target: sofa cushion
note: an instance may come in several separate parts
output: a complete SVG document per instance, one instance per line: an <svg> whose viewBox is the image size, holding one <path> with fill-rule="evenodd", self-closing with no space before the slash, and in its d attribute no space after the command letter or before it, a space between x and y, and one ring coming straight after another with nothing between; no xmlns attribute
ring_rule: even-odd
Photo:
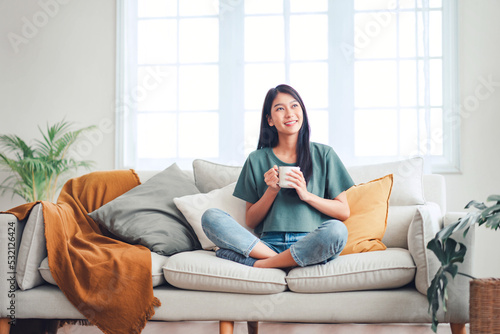
<svg viewBox="0 0 500 334"><path fill-rule="evenodd" d="M237 181L242 168L241 166L232 166L219 164L200 159L193 160L193 170L195 183L201 193L206 193L226 186Z"/></svg>
<svg viewBox="0 0 500 334"><path fill-rule="evenodd" d="M201 224L201 218L204 212L210 208L217 208L223 210L234 218L237 222L248 230L253 234L253 229L249 228L245 223L246 205L244 201L232 195L235 187L236 182L219 189L212 190L208 193L204 193L192 195L188 195L180 198L174 198L174 202L178 209L180 210L194 230L204 250L212 250L216 247L214 243L208 239L203 230Z"/></svg>
<svg viewBox="0 0 500 334"><path fill-rule="evenodd" d="M163 273L163 267L167 261L169 257L160 255L154 252L151 252L152 274L152 281L153 287L155 287L166 283ZM48 261L48 257L46 257L41 263L38 268L40 274L44 281L53 285L57 285L50 271Z"/></svg>
<svg viewBox="0 0 500 334"><path fill-rule="evenodd" d="M360 183L364 183L391 173L394 175L394 182L390 201L390 205L420 205L425 203L423 192L423 158L419 157L399 161L379 164L356 166L347 167L347 169L353 180L356 184Z"/></svg>
<svg viewBox="0 0 500 334"><path fill-rule="evenodd" d="M180 253L170 257L163 269L165 277L168 283L176 287L183 289L228 292L255 294L270 294L285 291L286 287L285 272L279 269L270 269L256 268L219 258L215 256L215 252L199 250L198 251L186 252Z"/></svg>
<svg viewBox="0 0 500 334"><path fill-rule="evenodd" d="M388 205L393 181L392 174L382 178L354 186L345 191L351 212L350 217L344 223L348 230L348 240L341 255L371 251L383 250L387 248L381 241L384 235L387 224Z"/></svg>
<svg viewBox="0 0 500 334"><path fill-rule="evenodd" d="M408 249L408 245L407 236L409 227L414 217L416 210L417 212L418 205L414 205L412 206L389 206L389 209L387 221L387 227L382 241L387 247L391 247L402 248Z"/></svg>
<svg viewBox="0 0 500 334"><path fill-rule="evenodd" d="M341 256L323 265L317 265L306 267L298 267L291 270L287 275L286 280L291 291L305 293L318 293L361 290L386 289L401 287L409 283L414 279L415 273L415 265L408 250L396 248L389 248L383 251L379 251Z"/></svg>
<svg viewBox="0 0 500 334"><path fill-rule="evenodd" d="M140 244L161 255L171 255L178 252L191 250L199 248L198 240L183 216L173 202L173 198L181 196L199 193L195 185L175 163L163 171L157 174L144 183L134 188L89 214L95 221L102 225L117 237L132 244Z"/></svg>
<svg viewBox="0 0 500 334"><path fill-rule="evenodd" d="M39 265L47 255L46 243L44 231L43 210L42 204L36 204L31 211L27 220L22 236L17 259L16 274L16 278L18 285L21 290L27 290L44 283L44 281L38 270Z"/></svg>
<svg viewBox="0 0 500 334"><path fill-rule="evenodd" d="M440 263L438 259L431 250L427 249L427 244L435 235L440 229L440 222L442 215L439 206L434 203L427 203L426 205L418 206L408 231L408 248L416 264L416 270L415 285L418 291L425 295L435 274L440 267Z"/></svg>

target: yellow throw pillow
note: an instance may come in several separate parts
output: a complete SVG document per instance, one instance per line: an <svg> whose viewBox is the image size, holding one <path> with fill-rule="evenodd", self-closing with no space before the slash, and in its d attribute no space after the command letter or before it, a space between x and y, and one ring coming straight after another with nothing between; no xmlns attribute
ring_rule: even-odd
<svg viewBox="0 0 500 334"><path fill-rule="evenodd" d="M389 201L393 183L393 173L380 178L366 183L353 186L346 191L347 198L350 209L350 217L344 223L348 230L348 238L346 246L340 255L372 251L385 250L386 246L381 241L386 230Z"/></svg>

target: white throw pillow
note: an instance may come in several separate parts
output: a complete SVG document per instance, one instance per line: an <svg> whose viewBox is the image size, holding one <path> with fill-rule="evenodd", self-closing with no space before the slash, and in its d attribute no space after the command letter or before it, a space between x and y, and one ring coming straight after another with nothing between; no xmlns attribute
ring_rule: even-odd
<svg viewBox="0 0 500 334"><path fill-rule="evenodd" d="M389 205L395 205L399 206L408 205L421 205L425 203L423 192L423 165L424 161L422 157L417 157L400 161L372 165L352 166L347 169L355 184L365 183L388 174L393 174L393 185Z"/></svg>
<svg viewBox="0 0 500 334"><path fill-rule="evenodd" d="M352 254L341 256L323 265L317 265L305 267L298 267L291 270L288 274L286 278L288 286L291 291L303 293L321 293L347 291L369 290L395 288L401 287L413 281L415 274L415 265L410 254L407 249L393 248L389 248L385 250Z"/></svg>
<svg viewBox="0 0 500 334"><path fill-rule="evenodd" d="M174 203L184 216L193 229L199 240L204 250L214 250L216 246L212 241L210 241L203 231L201 224L201 218L205 211L210 208L217 208L224 211L234 218L237 222L252 233L254 232L245 224L246 202L232 195L236 184L235 182L223 188L214 190L208 193L189 195L178 198L174 198Z"/></svg>
<svg viewBox="0 0 500 334"><path fill-rule="evenodd" d="M152 284L154 288L167 282L166 281L163 272L163 267L166 263L169 257L158 254L154 252L151 252L152 272ZM48 257L46 257L41 263L38 270L45 281L53 285L57 285L50 271L48 263Z"/></svg>
<svg viewBox="0 0 500 334"><path fill-rule="evenodd" d="M17 259L16 274L16 278L18 285L21 290L28 290L44 283L44 281L38 270L39 265L47 255L46 242L44 232L44 227L43 208L41 203L34 205L27 220L22 236Z"/></svg>

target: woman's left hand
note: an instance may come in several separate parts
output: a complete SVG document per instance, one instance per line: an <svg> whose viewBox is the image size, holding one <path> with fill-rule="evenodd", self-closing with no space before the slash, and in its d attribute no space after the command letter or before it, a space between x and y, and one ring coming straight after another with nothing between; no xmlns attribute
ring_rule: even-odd
<svg viewBox="0 0 500 334"><path fill-rule="evenodd" d="M295 169L288 173L287 172L287 176L286 180L291 182L292 187L296 190L299 197L302 201L307 201L309 197L310 194L307 189L307 185L304 177L301 171Z"/></svg>

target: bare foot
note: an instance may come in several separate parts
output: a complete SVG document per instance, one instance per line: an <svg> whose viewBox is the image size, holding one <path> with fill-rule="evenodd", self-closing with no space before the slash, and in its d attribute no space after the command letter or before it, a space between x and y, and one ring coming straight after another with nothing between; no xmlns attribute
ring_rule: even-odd
<svg viewBox="0 0 500 334"><path fill-rule="evenodd" d="M257 260L254 264L254 267L263 268L284 268L295 267L298 265L293 258L289 249L283 252L271 257L264 259Z"/></svg>

